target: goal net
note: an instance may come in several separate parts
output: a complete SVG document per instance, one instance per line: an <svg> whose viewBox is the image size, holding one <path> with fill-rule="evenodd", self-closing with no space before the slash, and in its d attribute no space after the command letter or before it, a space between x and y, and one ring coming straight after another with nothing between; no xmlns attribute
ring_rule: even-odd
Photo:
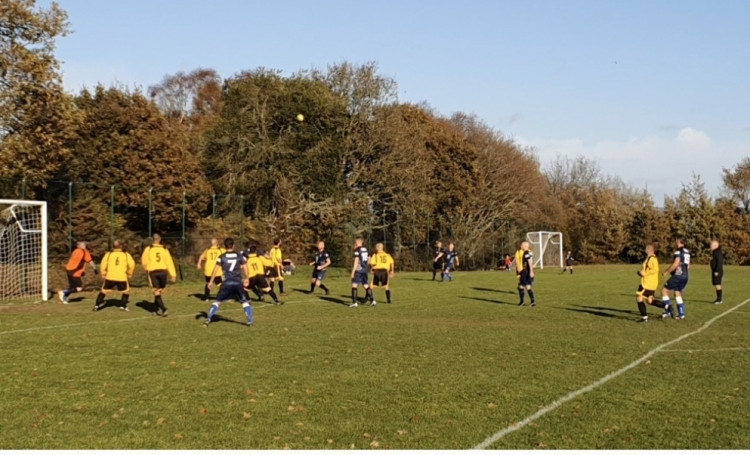
<svg viewBox="0 0 750 455"><path fill-rule="evenodd" d="M39 299L46 301L48 297L47 236L47 202L0 199L0 301Z"/></svg>
<svg viewBox="0 0 750 455"><path fill-rule="evenodd" d="M534 256L534 266L542 269L546 266L554 266L564 268L563 237L561 232L541 231L536 232L527 232L526 239L530 244L532 252Z"/></svg>

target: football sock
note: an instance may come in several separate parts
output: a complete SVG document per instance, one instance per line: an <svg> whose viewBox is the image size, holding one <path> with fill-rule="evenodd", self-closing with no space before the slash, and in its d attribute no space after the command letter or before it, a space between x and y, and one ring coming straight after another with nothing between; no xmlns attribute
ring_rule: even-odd
<svg viewBox="0 0 750 455"><path fill-rule="evenodd" d="M122 294L121 299L121 301L122 307L126 307L129 301L129 294Z"/></svg>
<svg viewBox="0 0 750 455"><path fill-rule="evenodd" d="M647 310L646 305L645 303L641 301L642 302L637 302L639 311L641 316L645 318L647 317Z"/></svg>
<svg viewBox="0 0 750 455"><path fill-rule="evenodd" d="M314 292L315 287L315 283L313 283L315 282L311 283L310 288L310 293ZM321 288L323 288L323 286L321 283Z"/></svg>
<svg viewBox="0 0 750 455"><path fill-rule="evenodd" d="M352 303L357 303L357 299L358 289L356 288L352 288L351 295L352 299Z"/></svg>
<svg viewBox="0 0 750 455"><path fill-rule="evenodd" d="M242 304L242 305L247 318L247 323L252 323L253 321L253 313L252 306L248 303L246 302Z"/></svg>
<svg viewBox="0 0 750 455"><path fill-rule="evenodd" d="M719 301L723 300L723 290L719 289L720 290L716 290L716 292L717 300Z"/></svg>
<svg viewBox="0 0 750 455"><path fill-rule="evenodd" d="M155 302L162 311L162 312L166 312L168 310L167 309L160 294L159 296L156 296L155 301Z"/></svg>
<svg viewBox="0 0 750 455"><path fill-rule="evenodd" d="M366 296L367 300L372 301L370 302L374 301L374 297L372 289L368 287L366 290Z"/></svg>
<svg viewBox="0 0 750 455"><path fill-rule="evenodd" d="M433 273L432 279L434 282L437 274L437 271L434 270Z"/></svg>
<svg viewBox="0 0 750 455"><path fill-rule="evenodd" d="M274 302L278 302L278 298L276 294L273 289L272 287L268 293L270 295Z"/></svg>
<svg viewBox="0 0 750 455"><path fill-rule="evenodd" d="M321 283L320 286L320 287L324 292L328 293L328 289L325 285Z"/></svg>
<svg viewBox="0 0 750 455"><path fill-rule="evenodd" d="M390 303L391 303L391 292L390 290L386 290L386 294L387 302Z"/></svg>
<svg viewBox="0 0 750 455"><path fill-rule="evenodd" d="M677 307L678 313L680 317L685 317L684 302L681 296L680 297L676 297Z"/></svg>
<svg viewBox="0 0 750 455"><path fill-rule="evenodd" d="M204 287L204 300L205 300L209 299L210 293L210 291L208 287L208 285L207 283Z"/></svg>
<svg viewBox="0 0 750 455"><path fill-rule="evenodd" d="M518 293L519 291L520 303L523 303L525 298L525 291L523 288L519 288Z"/></svg>
<svg viewBox="0 0 750 455"><path fill-rule="evenodd" d="M279 291L282 295L284 292L284 283L283 281L279 281L278 285L279 287Z"/></svg>
<svg viewBox="0 0 750 455"><path fill-rule="evenodd" d="M662 299L663 307L665 310L665 314L671 314L670 307L670 300L668 296L663 296Z"/></svg>
<svg viewBox="0 0 750 455"><path fill-rule="evenodd" d="M219 307L219 304L217 303L213 303L211 307L207 316L207 321L210 322L214 316L218 311Z"/></svg>
<svg viewBox="0 0 750 455"><path fill-rule="evenodd" d="M535 302L535 298L533 290L529 289L528 292L528 294L532 303L534 303Z"/></svg>
<svg viewBox="0 0 750 455"><path fill-rule="evenodd" d="M573 274L573 270L571 267L570 272L570 274Z"/></svg>
<svg viewBox="0 0 750 455"><path fill-rule="evenodd" d="M95 306L98 307L102 306L104 302L105 298L105 294L101 292L97 295L97 297L95 302Z"/></svg>
<svg viewBox="0 0 750 455"><path fill-rule="evenodd" d="M275 286L275 281L270 281L269 285L270 285L271 290L273 291Z"/></svg>
<svg viewBox="0 0 750 455"><path fill-rule="evenodd" d="M75 292L75 289L66 289L64 290L63 291L64 299L67 299L71 294Z"/></svg>
<svg viewBox="0 0 750 455"><path fill-rule="evenodd" d="M259 300L262 299L262 295L261 294L256 287L252 287L252 292L257 296Z"/></svg>

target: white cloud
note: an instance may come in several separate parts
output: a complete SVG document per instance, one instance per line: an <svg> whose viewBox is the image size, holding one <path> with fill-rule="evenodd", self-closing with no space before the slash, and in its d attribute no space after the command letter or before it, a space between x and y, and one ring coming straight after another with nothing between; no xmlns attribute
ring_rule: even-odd
<svg viewBox="0 0 750 455"><path fill-rule="evenodd" d="M693 173L699 174L711 195L718 195L722 186L721 175L722 169L731 167L750 154L750 141L737 143L714 142L706 132L688 127L678 129L676 135L669 137L655 135L640 137L634 137L621 141L601 141L594 143L588 143L576 138L549 139L545 138L514 138L521 145L533 147L544 168L559 155L570 157L583 156L596 161L604 173L620 177L625 182L638 189L648 189L657 204L661 205L665 195L673 196L678 194L683 184L689 182Z"/></svg>
<svg viewBox="0 0 750 455"><path fill-rule="evenodd" d="M681 146L691 149L707 149L711 144L711 139L705 132L688 127L680 130L676 139Z"/></svg>

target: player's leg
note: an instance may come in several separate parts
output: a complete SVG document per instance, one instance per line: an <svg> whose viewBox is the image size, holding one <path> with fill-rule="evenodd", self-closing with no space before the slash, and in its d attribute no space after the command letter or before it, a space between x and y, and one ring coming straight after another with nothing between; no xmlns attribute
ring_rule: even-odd
<svg viewBox="0 0 750 455"><path fill-rule="evenodd" d="M367 278L365 278L363 285L364 290L365 288L366 296L366 300L370 302L371 305L376 305L376 302L374 298L374 295L372 287L367 283Z"/></svg>
<svg viewBox="0 0 750 455"><path fill-rule="evenodd" d="M261 291L271 296L275 304L280 305L281 303L273 289L272 282L270 284L264 277L260 277L258 285Z"/></svg>
<svg viewBox="0 0 750 455"><path fill-rule="evenodd" d="M117 282L117 288L121 293L121 297L119 309L122 311L129 311L128 305L129 301L129 282L125 281L126 282Z"/></svg>
<svg viewBox="0 0 750 455"><path fill-rule="evenodd" d="M638 322L648 322L648 316L646 304L644 301L644 297L646 292L642 286L639 286L636 294L636 298L637 304L641 318Z"/></svg>
<svg viewBox="0 0 750 455"><path fill-rule="evenodd" d="M534 291L533 291L532 287L533 279L531 279L527 282L530 283L526 285L526 291L529 296L530 300L530 306L532 307L536 306L535 297Z"/></svg>
<svg viewBox="0 0 750 455"><path fill-rule="evenodd" d="M671 316L671 308L670 291L671 283L673 283L673 279L671 277L664 285L662 289L662 306L664 309L664 313L659 318L664 319Z"/></svg>
<svg viewBox="0 0 750 455"><path fill-rule="evenodd" d="M523 283L523 279L522 275L519 275L518 280L518 284L519 302L518 306L523 306L525 302L525 287Z"/></svg>
<svg viewBox="0 0 750 455"><path fill-rule="evenodd" d="M211 277L209 276L205 276L205 281L203 298L204 302L207 302L210 298L210 290L208 286L211 279Z"/></svg>
<svg viewBox="0 0 750 455"><path fill-rule="evenodd" d="M161 310L161 316L168 316L168 310L163 301L162 296L167 284L167 272L163 270L159 270L157 271L153 271L149 273L154 293L154 303L156 307L156 311L152 314L159 315L159 310Z"/></svg>
<svg viewBox="0 0 750 455"><path fill-rule="evenodd" d="M106 295L110 292L113 287L113 283L110 281L105 279L101 289L96 298L94 307L92 311L97 312L104 308Z"/></svg>
<svg viewBox="0 0 750 455"><path fill-rule="evenodd" d="M250 301L249 297L246 293L242 285L238 285L235 292L235 296L239 301L242 305L247 321L247 325L253 325L253 310Z"/></svg>
<svg viewBox="0 0 750 455"><path fill-rule="evenodd" d="M716 300L712 303L717 304L723 304L723 290L722 281L723 275L712 275L712 284L714 285L716 294Z"/></svg>
<svg viewBox="0 0 750 455"><path fill-rule="evenodd" d="M685 319L685 309L683 297L682 292L687 283L684 285L679 288L680 289L675 290L675 298L678 315L678 319Z"/></svg>
<svg viewBox="0 0 750 455"><path fill-rule="evenodd" d="M76 277L68 271L67 275L68 281L68 287L65 289L58 292L58 298L61 304L67 304L70 302L68 300L70 295L75 292L81 292L83 288L82 281L81 277Z"/></svg>
<svg viewBox="0 0 750 455"><path fill-rule="evenodd" d="M276 266L277 279L278 283L279 292L280 296L285 294L284 289L284 280L283 271L282 271L280 266Z"/></svg>
<svg viewBox="0 0 750 455"><path fill-rule="evenodd" d="M351 288L351 302L350 307L354 307L358 306L358 285L356 282L356 275L355 273L355 278L352 279Z"/></svg>

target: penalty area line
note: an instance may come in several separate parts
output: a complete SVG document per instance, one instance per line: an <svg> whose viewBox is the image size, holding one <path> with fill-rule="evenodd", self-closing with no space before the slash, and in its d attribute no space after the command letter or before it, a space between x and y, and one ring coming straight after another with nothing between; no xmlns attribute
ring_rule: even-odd
<svg viewBox="0 0 750 455"><path fill-rule="evenodd" d="M634 368L666 348L703 331L709 327L716 321L750 302L750 298L741 303L716 316L703 324L699 328L660 345L650 351L641 357L620 369L609 374L590 384L554 401L540 410L519 422L511 425L503 429L489 437L472 449L481 450L486 449L496 442L511 433L521 429L550 412L555 410L564 404L588 392L592 391L602 385Z"/></svg>

